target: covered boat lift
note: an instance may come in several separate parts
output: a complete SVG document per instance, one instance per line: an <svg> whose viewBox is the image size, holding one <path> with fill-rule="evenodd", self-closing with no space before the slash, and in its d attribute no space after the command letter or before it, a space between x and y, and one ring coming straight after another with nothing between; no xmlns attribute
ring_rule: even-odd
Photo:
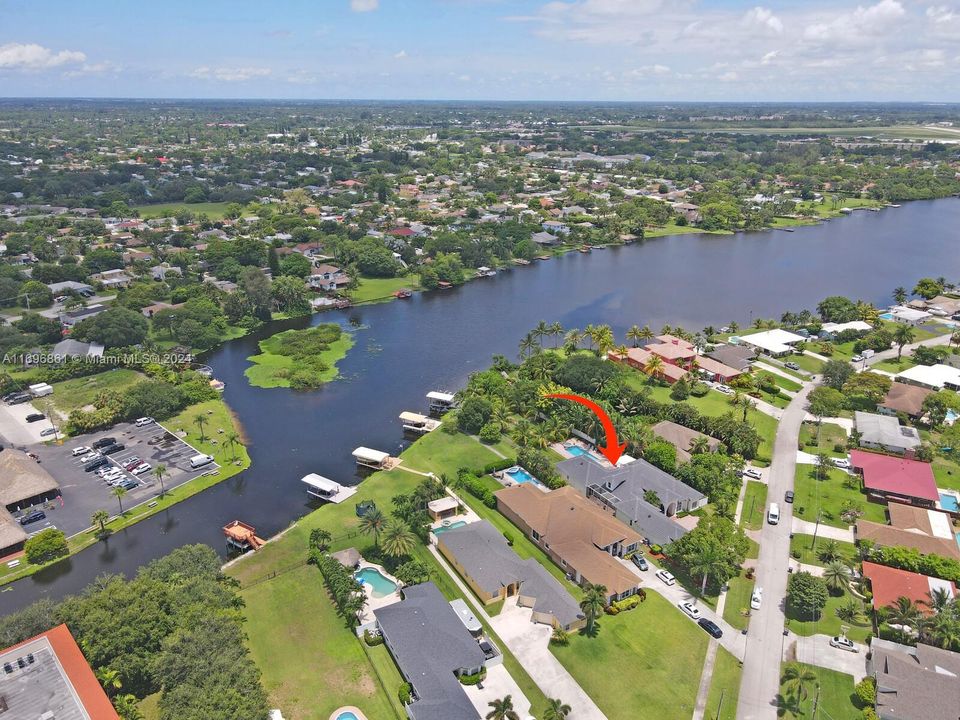
<svg viewBox="0 0 960 720"><path fill-rule="evenodd" d="M438 391L430 391L426 396L429 402L430 413L441 414L446 412L453 408L456 404L456 400L455 395Z"/></svg>
<svg viewBox="0 0 960 720"><path fill-rule="evenodd" d="M355 449L352 454L358 465L378 470L388 470L395 466L399 462L396 458L392 458L388 453L362 446Z"/></svg>
<svg viewBox="0 0 960 720"><path fill-rule="evenodd" d="M307 485L307 493L312 496L328 502L339 503L357 493L357 487L342 486L334 481L314 473L310 473L302 478L300 481Z"/></svg>
<svg viewBox="0 0 960 720"><path fill-rule="evenodd" d="M399 416L405 431L420 434L424 434L432 431L440 427L441 421L429 417L421 414L408 411L404 411Z"/></svg>

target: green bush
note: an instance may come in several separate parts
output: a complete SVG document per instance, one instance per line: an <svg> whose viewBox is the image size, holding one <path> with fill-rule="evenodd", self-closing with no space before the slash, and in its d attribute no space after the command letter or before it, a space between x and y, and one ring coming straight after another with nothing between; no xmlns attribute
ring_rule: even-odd
<svg viewBox="0 0 960 720"><path fill-rule="evenodd" d="M469 675L463 675L459 676L460 684L467 686L474 686L481 682L486 677L486 670L482 668L480 672Z"/></svg>
<svg viewBox="0 0 960 720"><path fill-rule="evenodd" d="M710 388L705 383L701 382L696 382L690 387L689 394L697 398L706 396L709 392Z"/></svg>
<svg viewBox="0 0 960 720"><path fill-rule="evenodd" d="M855 685L855 694L861 706L865 708L872 707L876 701L876 682L873 677L867 676Z"/></svg>
<svg viewBox="0 0 960 720"><path fill-rule="evenodd" d="M409 704L411 700L411 688L409 684L405 682L400 684L398 691L398 697L400 701L403 705Z"/></svg>
<svg viewBox="0 0 960 720"><path fill-rule="evenodd" d="M499 441L501 434L501 427L496 423L489 422L481 427L479 434L479 438L483 443L490 444L494 444Z"/></svg>
<svg viewBox="0 0 960 720"><path fill-rule="evenodd" d="M487 464L483 469L483 474L491 474L511 467L516 465L516 459L507 457Z"/></svg>
<svg viewBox="0 0 960 720"><path fill-rule="evenodd" d="M69 551L65 534L54 527L43 530L27 540L24 548L27 561L32 564L42 564L67 555Z"/></svg>
<svg viewBox="0 0 960 720"><path fill-rule="evenodd" d="M371 633L369 630L364 630L363 638L366 645L372 647L380 645L384 643L384 638L380 635Z"/></svg>

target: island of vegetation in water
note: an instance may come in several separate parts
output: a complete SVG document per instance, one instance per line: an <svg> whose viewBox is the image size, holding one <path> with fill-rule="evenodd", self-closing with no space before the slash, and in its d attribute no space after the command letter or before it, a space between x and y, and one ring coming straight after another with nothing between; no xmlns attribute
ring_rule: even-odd
<svg viewBox="0 0 960 720"><path fill-rule="evenodd" d="M244 372L251 385L264 388L287 387L302 390L317 388L335 379L339 373L336 365L347 353L354 343L353 336L334 323L326 323L312 328L284 331L259 342L261 353L247 358L254 364Z"/></svg>

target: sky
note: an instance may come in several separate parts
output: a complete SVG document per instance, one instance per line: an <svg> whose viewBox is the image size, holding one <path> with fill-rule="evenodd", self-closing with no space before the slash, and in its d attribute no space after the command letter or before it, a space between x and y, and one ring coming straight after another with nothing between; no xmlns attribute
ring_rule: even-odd
<svg viewBox="0 0 960 720"><path fill-rule="evenodd" d="M123 0L0 0L0 97L103 97L658 101L960 101L960 0L788 0L761 4L731 0L317 0L164 0L158 3Z"/></svg>

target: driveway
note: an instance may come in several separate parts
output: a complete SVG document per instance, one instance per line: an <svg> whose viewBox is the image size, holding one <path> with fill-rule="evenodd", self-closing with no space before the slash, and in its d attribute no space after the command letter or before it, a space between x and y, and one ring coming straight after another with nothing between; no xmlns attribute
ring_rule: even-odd
<svg viewBox="0 0 960 720"><path fill-rule="evenodd" d="M481 685L463 686L464 691L481 717L485 717L491 710L489 703L493 701L510 695L515 709L521 720L525 720L531 716L530 703L504 666L500 664L488 668L486 676Z"/></svg>
<svg viewBox="0 0 960 720"><path fill-rule="evenodd" d="M822 634L804 637L791 635L788 638L788 644L792 639L795 643L796 659L801 662L825 668L852 675L856 684L866 676L866 655L869 648L864 644L857 643L858 653L851 652L834 648L829 645L830 637Z"/></svg>
<svg viewBox="0 0 960 720"><path fill-rule="evenodd" d="M781 506L781 522L776 525L764 524L761 533L760 552L756 567L756 585L764 588L764 600L760 610L753 612L748 630L737 715L740 720L774 720L777 716L776 697L779 691L783 633L785 619L784 610L788 572L790 534L792 526L792 506L784 502ZM814 385L806 384L785 409L776 434L773 456L769 474L769 497L779 498L793 488L800 428L806 412L807 395Z"/></svg>
<svg viewBox="0 0 960 720"><path fill-rule="evenodd" d="M815 531L818 538L825 538L850 543L854 543L854 532L850 527L846 528L839 528L827 525L821 522L818 527L815 523L794 517L792 519L792 532L799 534L814 535Z"/></svg>
<svg viewBox="0 0 960 720"><path fill-rule="evenodd" d="M43 408L42 399L15 405L0 404L0 434L7 443L20 447L30 445L35 445L48 440L53 440L55 436L41 437L40 432L51 427L51 423L49 419L29 423L25 420L28 415L45 411L36 409L34 403Z"/></svg>

